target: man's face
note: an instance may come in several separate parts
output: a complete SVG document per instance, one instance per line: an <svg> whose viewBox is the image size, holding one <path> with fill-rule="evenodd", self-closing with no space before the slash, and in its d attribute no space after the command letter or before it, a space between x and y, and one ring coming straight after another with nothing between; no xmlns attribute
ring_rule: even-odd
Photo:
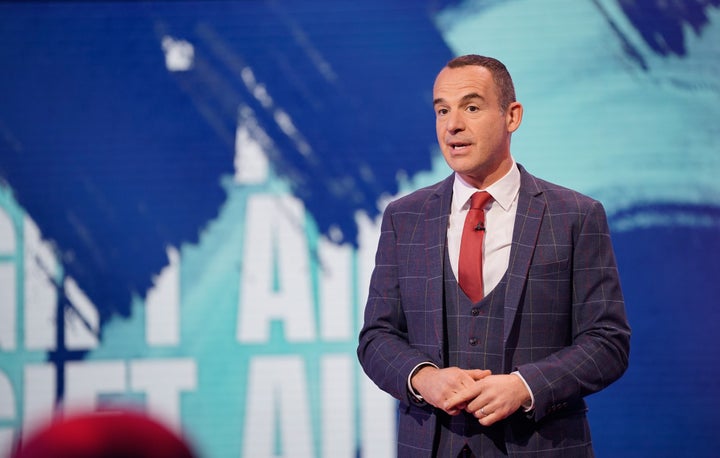
<svg viewBox="0 0 720 458"><path fill-rule="evenodd" d="M510 155L510 135L519 126L522 115L522 106L516 102L512 104L503 112L500 107L495 83L489 70L475 65L456 68L444 68L436 78L433 91L437 138L443 155L449 166L471 184L479 188L485 188L506 174L512 163Z"/></svg>

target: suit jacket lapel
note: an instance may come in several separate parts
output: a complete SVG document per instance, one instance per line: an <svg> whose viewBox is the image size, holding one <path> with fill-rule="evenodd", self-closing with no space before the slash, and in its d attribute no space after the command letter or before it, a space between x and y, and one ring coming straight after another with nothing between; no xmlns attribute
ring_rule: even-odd
<svg viewBox="0 0 720 458"><path fill-rule="evenodd" d="M518 206L515 221L508 271L508 287L506 292L504 310L504 342L506 342L512 329L522 295L527 279L530 264L538 238L542 220L546 206L540 190L533 176L526 172L524 168L518 165L521 172L521 184L518 199Z"/></svg>
<svg viewBox="0 0 720 458"><path fill-rule="evenodd" d="M439 183L434 192L428 199L424 207L425 223L425 259L428 276L426 299L426 304L443 304L443 292L444 288L443 277L446 249L447 228L452 197L452 190L454 175L450 175L448 178ZM434 314L433 319L435 335L440 346L444 340L443 311L445 307L439 307L439 313Z"/></svg>
<svg viewBox="0 0 720 458"><path fill-rule="evenodd" d="M508 286L505 297L504 316L504 342L506 342L512 329L525 285L531 260L534 252L546 206L541 196L542 192L535 180L522 166L518 165L521 172L521 183L508 270ZM453 174L438 185L434 193L429 197L424 209L425 219L425 257L428 275L427 304L443 304L443 277L446 247L447 227L452 197ZM434 330L439 342L444 340L443 319L443 308L434 317Z"/></svg>

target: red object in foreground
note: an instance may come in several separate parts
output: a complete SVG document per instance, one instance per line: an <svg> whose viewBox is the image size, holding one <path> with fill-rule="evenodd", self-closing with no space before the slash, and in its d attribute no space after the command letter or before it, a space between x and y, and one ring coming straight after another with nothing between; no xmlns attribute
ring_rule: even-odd
<svg viewBox="0 0 720 458"><path fill-rule="evenodd" d="M139 412L113 411L82 414L56 420L37 431L28 438L11 457L16 458L133 458L192 458L196 456L189 445L183 438L160 423Z"/></svg>

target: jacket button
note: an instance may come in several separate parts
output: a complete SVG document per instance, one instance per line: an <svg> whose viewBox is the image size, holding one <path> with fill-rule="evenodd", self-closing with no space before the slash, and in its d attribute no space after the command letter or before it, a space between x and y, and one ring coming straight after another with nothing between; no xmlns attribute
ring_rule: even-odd
<svg viewBox="0 0 720 458"><path fill-rule="evenodd" d="M479 316L480 312L479 309L475 308L474 307L471 311L471 315L477 317L475 316Z"/></svg>
<svg viewBox="0 0 720 458"><path fill-rule="evenodd" d="M469 341L469 344L472 346L476 346L478 342L479 341L475 338L471 338Z"/></svg>

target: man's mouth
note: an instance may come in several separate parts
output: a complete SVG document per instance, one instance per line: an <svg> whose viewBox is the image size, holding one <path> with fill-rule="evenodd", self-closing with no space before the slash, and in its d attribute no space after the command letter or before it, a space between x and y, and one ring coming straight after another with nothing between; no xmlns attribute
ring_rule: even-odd
<svg viewBox="0 0 720 458"><path fill-rule="evenodd" d="M470 143L458 142L450 142L448 144L452 150L460 150L466 147L470 146Z"/></svg>

